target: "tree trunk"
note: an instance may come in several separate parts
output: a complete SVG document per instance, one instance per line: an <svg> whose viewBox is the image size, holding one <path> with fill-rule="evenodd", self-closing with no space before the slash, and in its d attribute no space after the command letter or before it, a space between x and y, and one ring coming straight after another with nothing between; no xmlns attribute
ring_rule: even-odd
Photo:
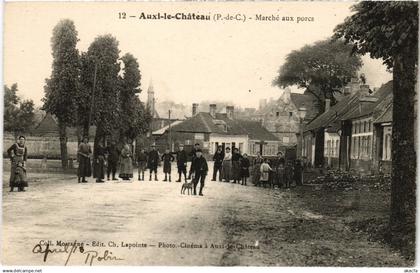
<svg viewBox="0 0 420 273"><path fill-rule="evenodd" d="M406 233L412 241L414 247L414 241L416 209L416 156L414 139L415 109L415 97L416 77L415 58L411 57L409 47L402 51L394 58L393 77L393 116L392 149L392 174L391 199L390 234L394 243L400 244L398 237L402 236L403 241Z"/></svg>
<svg viewBox="0 0 420 273"><path fill-rule="evenodd" d="M59 132L60 146L61 158L62 164L62 168L65 169L68 167L68 163L67 144L66 125L66 124L59 121Z"/></svg>

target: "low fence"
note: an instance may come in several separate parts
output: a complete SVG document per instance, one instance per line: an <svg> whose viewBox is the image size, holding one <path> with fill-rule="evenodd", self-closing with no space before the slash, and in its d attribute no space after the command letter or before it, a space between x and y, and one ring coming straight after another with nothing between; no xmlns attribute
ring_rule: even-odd
<svg viewBox="0 0 420 273"><path fill-rule="evenodd" d="M42 137L34 136L26 136L26 145L28 152L28 158L39 159L47 158L48 159L61 159L60 145L59 137L50 137L46 136ZM73 159L77 158L78 143L76 139L74 140L70 139L67 143L68 157ZM7 149L13 145L16 141L13 135L4 134L3 141L3 155L5 158L8 157L7 153Z"/></svg>

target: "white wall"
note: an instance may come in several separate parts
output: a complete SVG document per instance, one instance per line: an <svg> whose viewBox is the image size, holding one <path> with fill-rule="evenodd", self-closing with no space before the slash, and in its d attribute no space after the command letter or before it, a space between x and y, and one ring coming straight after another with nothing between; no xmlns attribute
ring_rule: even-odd
<svg viewBox="0 0 420 273"><path fill-rule="evenodd" d="M233 142L234 144L235 142L235 147L239 148L240 147L240 143L242 143L241 147L241 153L248 153L248 136L246 135L227 135L211 134L209 140L210 149L209 150L210 154L216 153L215 152L215 144L217 141L219 145L222 145L222 143L225 143L225 147L231 147Z"/></svg>

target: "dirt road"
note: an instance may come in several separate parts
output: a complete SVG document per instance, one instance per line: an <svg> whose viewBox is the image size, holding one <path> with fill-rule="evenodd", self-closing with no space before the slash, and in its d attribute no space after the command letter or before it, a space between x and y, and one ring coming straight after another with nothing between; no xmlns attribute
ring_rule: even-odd
<svg viewBox="0 0 420 273"><path fill-rule="evenodd" d="M404 261L399 255L383 245L367 241L363 236L353 234L345 224L333 218L313 213L305 209L298 195L292 190L274 190L206 180L205 197L180 195L181 183L153 182L116 182L77 184L75 177L43 174L32 174L29 191L21 193L10 193L3 187L2 263L8 265L22 264L33 265L82 265L86 264L101 265L193 265L234 266L238 265L275 266L382 266L403 265ZM58 246L57 241L83 243L83 248ZM48 241L49 251L44 264L45 249Z"/></svg>

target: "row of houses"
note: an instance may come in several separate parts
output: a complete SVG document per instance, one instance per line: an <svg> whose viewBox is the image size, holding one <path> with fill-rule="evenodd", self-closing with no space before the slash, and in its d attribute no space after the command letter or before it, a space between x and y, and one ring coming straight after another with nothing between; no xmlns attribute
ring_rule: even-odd
<svg viewBox="0 0 420 273"><path fill-rule="evenodd" d="M191 117L184 120L175 121L169 125L153 132L154 141L160 150L170 148L173 152L181 143L185 146L187 150L191 150L195 143L199 143L207 156L214 154L218 146L222 146L223 150L228 147L232 149L237 147L242 153L246 153L254 157L258 152L266 156L272 156L276 155L280 148L280 143L278 138L271 133L257 121L235 119L234 106L227 106L225 113L216 113L217 104L209 104L209 112L197 112L198 104L193 104Z"/></svg>
<svg viewBox="0 0 420 273"><path fill-rule="evenodd" d="M392 110L393 90L392 80L373 92L368 85L353 85L347 88L345 94L338 103L330 107L330 101L326 99L325 111L313 120L304 126L301 155L310 166L337 168L344 170L357 170L363 173L390 172L392 156L391 150L392 136Z"/></svg>

